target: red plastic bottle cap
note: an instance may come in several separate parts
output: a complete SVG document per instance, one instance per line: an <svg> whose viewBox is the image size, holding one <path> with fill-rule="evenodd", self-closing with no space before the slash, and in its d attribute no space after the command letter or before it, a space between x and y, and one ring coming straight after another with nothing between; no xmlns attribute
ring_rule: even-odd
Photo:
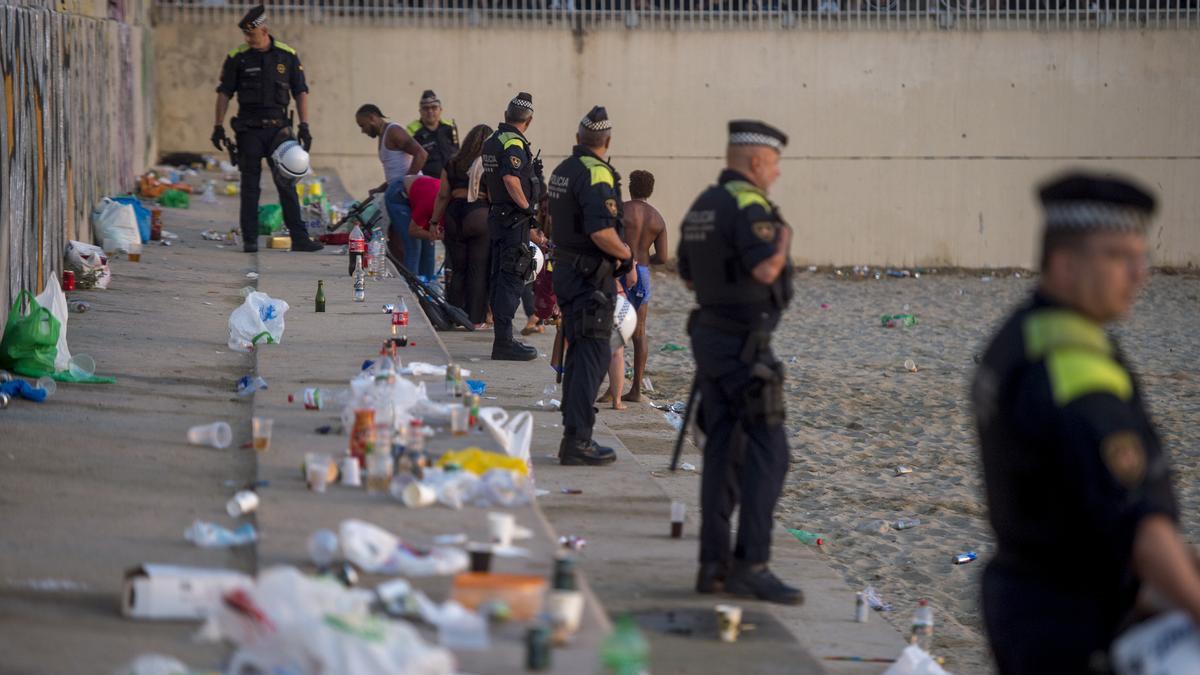
<svg viewBox="0 0 1200 675"><path fill-rule="evenodd" d="M824 542L823 538L818 538L816 541L816 545L819 546L823 546Z"/></svg>

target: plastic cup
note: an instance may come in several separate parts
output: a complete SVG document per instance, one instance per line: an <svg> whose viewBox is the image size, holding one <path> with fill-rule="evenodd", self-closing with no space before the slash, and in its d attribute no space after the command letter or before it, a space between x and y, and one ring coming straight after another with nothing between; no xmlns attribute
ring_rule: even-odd
<svg viewBox="0 0 1200 675"><path fill-rule="evenodd" d="M484 543L471 543L467 545L467 551L470 557L470 568L471 572L480 573L489 573L491 567L493 555L493 545Z"/></svg>
<svg viewBox="0 0 1200 675"><path fill-rule="evenodd" d="M553 639L556 644L563 645L579 630L584 604L584 597L581 591L573 590L551 590L547 596L547 612L553 625Z"/></svg>
<svg viewBox="0 0 1200 675"><path fill-rule="evenodd" d="M686 504L680 501L671 501L671 538L682 538L683 528L686 516Z"/></svg>
<svg viewBox="0 0 1200 675"><path fill-rule="evenodd" d="M215 422L210 424L194 426L188 430L187 434L189 443L202 446L209 446L220 449L226 448L232 443L233 437L231 427L226 422Z"/></svg>
<svg viewBox="0 0 1200 675"><path fill-rule="evenodd" d="M391 455L385 452L374 452L366 456L367 486L368 493L383 493L388 491L391 480L393 468L393 461Z"/></svg>
<svg viewBox="0 0 1200 675"><path fill-rule="evenodd" d="M73 354L68 363L68 367L70 374L79 379L87 379L91 377L95 374L96 365L94 360L90 355L84 354Z"/></svg>
<svg viewBox="0 0 1200 675"><path fill-rule="evenodd" d="M918 372L918 367L916 363L913 359L907 359L904 363L905 369L910 372Z"/></svg>
<svg viewBox="0 0 1200 675"><path fill-rule="evenodd" d="M56 382L49 376L43 376L38 378L34 385L37 388L45 389L47 399L51 397L56 393L57 387Z"/></svg>
<svg viewBox="0 0 1200 675"><path fill-rule="evenodd" d="M341 460L341 481L343 485L354 487L361 486L361 470L357 458L348 455Z"/></svg>
<svg viewBox="0 0 1200 675"><path fill-rule="evenodd" d="M503 548L511 547L516 526L515 518L512 514L497 512L492 512L487 514L490 534L494 542Z"/></svg>
<svg viewBox="0 0 1200 675"><path fill-rule="evenodd" d="M127 254L129 262L140 262L140 252L130 252Z"/></svg>
<svg viewBox="0 0 1200 675"><path fill-rule="evenodd" d="M450 409L450 419L452 436L465 436L469 431L469 411L464 405L453 405Z"/></svg>
<svg viewBox="0 0 1200 675"><path fill-rule="evenodd" d="M273 427L273 419L261 417L252 417L252 436L254 449L259 452L265 452L269 450Z"/></svg>
<svg viewBox="0 0 1200 675"><path fill-rule="evenodd" d="M736 605L720 604L715 607L716 614L720 639L723 642L732 643L737 641L740 630L740 625L742 617L742 608Z"/></svg>
<svg viewBox="0 0 1200 675"><path fill-rule="evenodd" d="M329 477L329 470L332 460L330 456L326 454L316 453L307 453L305 459L306 481L310 490L320 493L325 493Z"/></svg>
<svg viewBox="0 0 1200 675"><path fill-rule="evenodd" d="M436 500L436 492L432 487L421 482L415 480L407 485L403 490L402 495L402 501L408 508L419 508L432 505Z"/></svg>
<svg viewBox="0 0 1200 675"><path fill-rule="evenodd" d="M256 492L249 490L241 490L234 495L226 504L227 513L234 518L250 513L256 510L260 502L259 497Z"/></svg>

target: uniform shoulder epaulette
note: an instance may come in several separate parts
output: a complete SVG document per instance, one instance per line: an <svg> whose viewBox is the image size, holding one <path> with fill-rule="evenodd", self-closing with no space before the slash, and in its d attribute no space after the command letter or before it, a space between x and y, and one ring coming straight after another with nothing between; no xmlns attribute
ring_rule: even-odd
<svg viewBox="0 0 1200 675"><path fill-rule="evenodd" d="M243 43L230 50L228 53L228 57L232 58L248 50L249 48L248 44Z"/></svg>
<svg viewBox="0 0 1200 675"><path fill-rule="evenodd" d="M410 135L415 135L422 127L422 122L418 119L408 124L405 128Z"/></svg>
<svg viewBox="0 0 1200 675"><path fill-rule="evenodd" d="M738 181L731 181L723 185L726 189L736 200L739 209L744 209L752 205L759 205L770 211L770 205L765 195L754 185L745 181Z"/></svg>
<svg viewBox="0 0 1200 675"><path fill-rule="evenodd" d="M506 132L499 134L498 139L502 144L503 148L506 149L514 145L525 149L525 143L519 135L511 132Z"/></svg>
<svg viewBox="0 0 1200 675"><path fill-rule="evenodd" d="M452 128L456 128L456 124L452 118L448 123L445 119L440 121L440 125L447 126Z"/></svg>
<svg viewBox="0 0 1200 675"><path fill-rule="evenodd" d="M591 180L591 185L606 184L613 188L614 185L614 178L611 169L602 161L593 157L583 156L579 158L583 165L589 169Z"/></svg>
<svg viewBox="0 0 1200 675"><path fill-rule="evenodd" d="M1127 371L1114 357L1112 343L1101 327L1072 311L1061 309L1044 309L1031 312L1022 325L1026 356L1031 362L1044 361L1054 401L1061 407L1089 394L1098 393L1110 394L1123 401L1129 401L1133 390L1132 379Z"/></svg>
<svg viewBox="0 0 1200 675"><path fill-rule="evenodd" d="M281 41L277 40L274 42L274 46L280 49L285 52L290 54L294 56L297 54L296 50L285 43Z"/></svg>

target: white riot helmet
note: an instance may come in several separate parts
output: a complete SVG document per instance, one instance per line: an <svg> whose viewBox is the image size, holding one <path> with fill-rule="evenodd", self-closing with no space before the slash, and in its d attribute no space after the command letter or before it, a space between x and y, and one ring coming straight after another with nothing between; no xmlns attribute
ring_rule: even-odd
<svg viewBox="0 0 1200 675"><path fill-rule="evenodd" d="M529 245L533 255L533 264L530 271L525 280L526 284L533 283L544 267L545 257L543 253L536 244L530 242Z"/></svg>
<svg viewBox="0 0 1200 675"><path fill-rule="evenodd" d="M310 156L296 140L288 139L279 144L272 154L271 157L276 175L286 183L293 183L309 173L310 167Z"/></svg>
<svg viewBox="0 0 1200 675"><path fill-rule="evenodd" d="M628 344L636 328L637 322L637 312L624 295L617 294L616 299L616 303L614 313L614 330L620 334L623 344Z"/></svg>

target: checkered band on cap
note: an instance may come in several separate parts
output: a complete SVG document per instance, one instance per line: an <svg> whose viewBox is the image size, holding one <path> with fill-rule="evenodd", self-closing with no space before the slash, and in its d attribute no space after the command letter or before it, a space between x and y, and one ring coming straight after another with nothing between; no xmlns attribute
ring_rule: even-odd
<svg viewBox="0 0 1200 675"><path fill-rule="evenodd" d="M1045 209L1045 227L1049 230L1072 231L1100 231L1130 233L1144 232L1150 223L1150 216L1144 209L1101 201L1065 201L1046 204Z"/></svg>
<svg viewBox="0 0 1200 675"><path fill-rule="evenodd" d="M420 99L420 105L427 105L436 103L440 103L440 99L433 92L429 92Z"/></svg>
<svg viewBox="0 0 1200 675"><path fill-rule="evenodd" d="M729 135L729 145L761 145L770 147L782 153L784 145L778 138L765 134L750 132L734 132Z"/></svg>
<svg viewBox="0 0 1200 675"><path fill-rule="evenodd" d="M533 109L533 105L532 101L525 100L520 98L514 97L509 104L521 107L526 108L532 111Z"/></svg>
<svg viewBox="0 0 1200 675"><path fill-rule="evenodd" d="M611 121L607 119L596 121L591 120L590 118L585 116L581 121L580 125L585 128L592 131L602 131L611 129L612 127Z"/></svg>
<svg viewBox="0 0 1200 675"><path fill-rule="evenodd" d="M265 12L256 18L246 22L246 26L249 28L254 28L258 27L262 25L266 22L266 17Z"/></svg>

